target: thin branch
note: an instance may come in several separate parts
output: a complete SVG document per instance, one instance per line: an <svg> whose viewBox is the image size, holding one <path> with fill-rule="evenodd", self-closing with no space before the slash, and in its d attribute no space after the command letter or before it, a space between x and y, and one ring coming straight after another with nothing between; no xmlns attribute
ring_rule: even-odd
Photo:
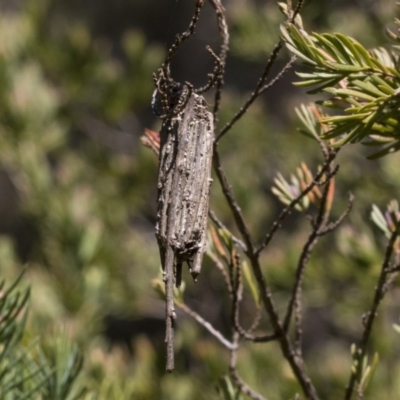
<svg viewBox="0 0 400 400"><path fill-rule="evenodd" d="M300 12L303 6L304 6L305 0L299 0L296 5L296 7L292 15L291 14L290 22L293 23L296 17Z"/></svg>
<svg viewBox="0 0 400 400"><path fill-rule="evenodd" d="M386 272L388 273L392 273L399 272L400 270L400 264L398 264L393 267L391 267L387 268Z"/></svg>
<svg viewBox="0 0 400 400"><path fill-rule="evenodd" d="M237 330L242 338L246 340L251 341L255 343L263 343L278 340L278 334L272 334L257 336L252 333L258 326L260 322L261 318L261 308L258 307L256 310L256 314L252 323L249 329L245 330L239 323L239 317L236 324Z"/></svg>
<svg viewBox="0 0 400 400"><path fill-rule="evenodd" d="M253 92L245 103L234 116L221 130L215 139L217 143L234 125L246 112L249 108L254 102L260 94L261 88L263 87L272 67L274 64L283 46L283 42L279 41L275 46L271 53L271 55L261 76L254 91Z"/></svg>
<svg viewBox="0 0 400 400"><path fill-rule="evenodd" d="M262 74L258 81L255 89L246 102L228 123L223 127L219 133L216 138L217 143L233 126L246 112L262 92L268 89L268 84L266 85L265 83L270 73L271 69L275 62L279 54L283 47L283 42L281 39L274 47L269 58ZM299 0L297 4L296 8L290 18L288 18L288 22L293 23L293 22L300 11L304 4L304 0ZM272 82L271 87L279 79L279 75L283 75L289 67L286 65L281 72Z"/></svg>
<svg viewBox="0 0 400 400"><path fill-rule="evenodd" d="M258 257L258 254L254 245L249 231L244 221L242 212L235 198L231 187L227 181L225 173L222 167L216 143L214 146L214 168L218 179L237 226L248 249L247 253L253 273L255 277L262 302L269 317L275 333L278 337L282 352L289 363L295 375L305 394L309 399L314 400L320 399L315 388L305 370L304 362L300 356L296 354L282 325L273 300L271 291L262 272Z"/></svg>
<svg viewBox="0 0 400 400"><path fill-rule="evenodd" d="M225 230L229 230L217 216L212 210L209 210L209 216L210 218L219 229ZM231 233L232 241L245 253L247 252L247 248L245 244Z"/></svg>
<svg viewBox="0 0 400 400"><path fill-rule="evenodd" d="M252 399L257 400L266 400L266 398L247 385L240 376L237 369L237 349L230 351L229 369L230 375L232 379L235 384L240 390L242 392L248 396ZM233 338L233 343L238 344L239 342L239 333L234 333Z"/></svg>
<svg viewBox="0 0 400 400"><path fill-rule="evenodd" d="M166 79L170 78L169 66L173 58L177 52L180 46L194 33L200 14L202 8L205 0L196 0L195 11L193 15L192 19L187 30L181 34L177 34L174 42L169 49L165 60L161 68L164 72L165 77Z"/></svg>
<svg viewBox="0 0 400 400"><path fill-rule="evenodd" d="M237 325L235 322L235 328L242 338L243 338L248 341L251 341L255 343L264 343L272 341L276 341L278 339L278 335L276 334L270 334L261 336L257 336L244 329L237 323Z"/></svg>
<svg viewBox="0 0 400 400"><path fill-rule="evenodd" d="M295 315L295 347L298 353L301 354L302 328L302 283L306 267L313 251L320 237L321 237L339 226L339 225L348 214L350 212L353 200L353 196L349 195L349 203L346 209L335 223L328 224L328 220L330 211L327 207L330 190L332 181L330 179L325 186L321 200L317 217L314 223L312 224L313 228L300 256L296 273L296 277L284 322L284 329L288 332L293 311ZM322 149L326 158L329 158L329 151L323 147ZM336 171L331 161L330 168L330 172Z"/></svg>
<svg viewBox="0 0 400 400"><path fill-rule="evenodd" d="M292 289L292 294L289 301L287 310L283 325L286 332L288 332L293 311L295 312L295 327L296 337L295 342L297 351L301 353L301 341L302 331L301 327L302 315L302 302L301 298L302 290L302 284L305 270L313 250L319 239L321 231L324 231L329 215L329 211L326 207L331 183L330 179L326 184L321 199L317 217L312 225L313 228L302 250L297 266L295 282ZM330 172L334 171L332 161L328 164ZM329 158L329 152L326 156Z"/></svg>
<svg viewBox="0 0 400 400"><path fill-rule="evenodd" d="M288 205L284 208L278 217L273 223L270 230L265 236L262 242L256 251L257 257L261 252L270 242L278 230L281 226L283 222L290 214L294 208L315 186L319 186L321 182L320 181L325 173L329 168L330 163L334 160L336 156L336 152L332 151L327 158L319 172L316 175L313 181L309 183L299 195ZM327 179L335 174L338 170L335 170L328 175Z"/></svg>
<svg viewBox="0 0 400 400"><path fill-rule="evenodd" d="M261 308L257 303L256 308L256 313L253 321L248 331L249 332L253 333L255 329L257 329L260 323L262 314L261 312Z"/></svg>
<svg viewBox="0 0 400 400"><path fill-rule="evenodd" d="M214 254L210 253L208 253L208 255L214 263L216 267L223 277L224 280L228 290L229 294L232 294L232 288L229 276L224 266L218 257L214 256Z"/></svg>
<svg viewBox="0 0 400 400"><path fill-rule="evenodd" d="M318 235L322 236L336 229L350 213L354 202L354 198L353 194L350 193L348 199L348 204L346 208L336 221L330 222L332 223L327 224L325 228L321 230L319 230Z"/></svg>
<svg viewBox="0 0 400 400"><path fill-rule="evenodd" d="M220 106L222 91L224 85L224 81L226 62L227 53L229 48L229 35L228 26L226 22L225 10L220 0L210 0L210 3L214 9L217 17L218 23L218 27L221 39L221 43L220 47L219 58L221 65L220 74L217 80L216 87L216 91L214 101L214 106L213 113L215 126L217 123L217 118Z"/></svg>
<svg viewBox="0 0 400 400"><path fill-rule="evenodd" d="M167 372L172 372L174 368L174 322L176 318L174 303L173 293L174 289L174 273L173 269L174 257L174 253L172 247L168 246L166 250L165 259L164 274L164 278L166 294L166 312L165 316L166 320L166 334L165 339L167 352L166 369Z"/></svg>
<svg viewBox="0 0 400 400"><path fill-rule="evenodd" d="M228 182L227 178L222 166L216 142L214 144L213 163L216 174L221 186L221 188L230 207L236 224L242 236L245 243L247 250L245 254L252 253L255 248L252 240L251 235L243 216L242 211L235 198L232 188Z"/></svg>
<svg viewBox="0 0 400 400"><path fill-rule="evenodd" d="M252 333L258 326L261 319L261 308L256 304L256 309L255 316L249 330L245 330L240 324L239 309L240 311L240 303L242 299L243 286L242 279L242 272L238 254L236 253L232 259L230 271L231 271L231 285L232 289L231 293L232 301L232 323L235 329L244 339L256 342L265 342L274 340L278 337L274 334L260 336L256 336ZM234 273L236 270L236 276Z"/></svg>
<svg viewBox="0 0 400 400"><path fill-rule="evenodd" d="M203 318L197 313L185 304L177 301L176 306L182 310L187 314L198 322L202 326L224 346L228 349L233 351L237 349L239 343L233 343L224 337L223 334L213 327L208 321Z"/></svg>
<svg viewBox="0 0 400 400"><path fill-rule="evenodd" d="M232 324L235 330L246 340L257 342L265 342L272 341L277 339L277 334L272 334L260 336L256 336L251 333L258 325L261 315L260 309L257 310L255 319L251 325L249 331L245 330L240 324L240 316L239 318L240 311L240 307L242 287L242 274L240 266L238 263L233 263L237 275L233 274L233 281L232 283L233 289L231 293L232 295Z"/></svg>
<svg viewBox="0 0 400 400"><path fill-rule="evenodd" d="M195 93L200 94L206 92L211 89L218 80L221 75L221 73L223 66L222 62L220 59L213 51L210 46L206 46L206 49L214 59L215 63L215 67L213 73L209 73L209 79L205 86L197 89L195 89Z"/></svg>
<svg viewBox="0 0 400 400"><path fill-rule="evenodd" d="M297 59L296 56L292 56L288 63L286 64L276 76L276 77L272 79L269 83L264 85L260 90L260 94L263 93L271 88L289 71L293 64L296 60Z"/></svg>
<svg viewBox="0 0 400 400"><path fill-rule="evenodd" d="M387 270L394 251L394 244L400 233L396 231L392 233L392 234L389 240L382 265L380 276L375 291L374 297L370 309L366 315L364 323L364 328L361 340L354 357L352 371L346 390L344 400L350 400L352 397L355 385L360 379L363 365L362 361L366 355L367 349L367 345L371 335L372 329L377 313L378 308L384 296L388 289L388 282L387 278L388 274Z"/></svg>

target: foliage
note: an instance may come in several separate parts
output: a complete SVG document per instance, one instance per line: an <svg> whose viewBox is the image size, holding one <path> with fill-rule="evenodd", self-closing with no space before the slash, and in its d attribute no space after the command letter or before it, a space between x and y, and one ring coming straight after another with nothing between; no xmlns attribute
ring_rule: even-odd
<svg viewBox="0 0 400 400"><path fill-rule="evenodd" d="M318 93L322 91L328 93L331 97L318 103L333 109L340 114L319 119L321 123L327 125L328 129L321 137L325 139L337 139L333 145L340 147L347 143L354 143L362 141L366 144L372 146L383 146L383 149L373 154L370 158L375 158L400 150L398 124L396 118L398 110L398 89L400 85L400 74L398 70L398 45L392 46L390 52L382 47L369 51L354 39L339 33L310 34L292 24L282 26L281 31L289 50L301 59L306 68L306 72L296 73L302 80L296 83L299 86L317 86L308 93Z"/></svg>
<svg viewBox="0 0 400 400"><path fill-rule="evenodd" d="M83 399L87 390L77 378L82 368L83 360L81 352L75 347L71 347L65 336L60 335L56 338L49 340L41 346L32 343L28 348L24 345L22 340L27 316L30 291L26 289L21 289L22 273L8 288L3 280L0 284L1 295L0 304L0 312L2 316L0 327L0 340L1 344L0 363L0 395L3 400L24 399L59 399L72 400Z"/></svg>

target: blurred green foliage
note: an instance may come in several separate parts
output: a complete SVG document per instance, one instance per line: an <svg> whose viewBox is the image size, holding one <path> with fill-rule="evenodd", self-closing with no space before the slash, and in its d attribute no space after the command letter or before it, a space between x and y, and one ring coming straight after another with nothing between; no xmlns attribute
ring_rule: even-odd
<svg viewBox="0 0 400 400"><path fill-rule="evenodd" d="M179 314L176 342L177 368L173 375L164 375L163 304L153 292L150 281L159 273L159 258L154 236L157 159L138 143L145 124L155 129L160 123L147 117L153 85L151 75L160 65L165 50L149 41L141 30L125 31L117 46L109 39L92 35L89 22L79 18L64 19L52 1L27 1L16 11L0 11L0 161L2 189L1 216L9 225L1 227L0 250L0 276L12 282L26 264L25 278L31 288L30 312L21 344L26 345L39 336L43 354L32 349L32 360L51 360L41 365L40 374L63 373L63 360L78 353L58 337L64 329L69 341L76 341L86 357L76 385L88 388L82 399L182 399L235 398L236 394L226 376L228 354L193 321ZM365 151L357 145L342 150L333 214L340 215L349 190L356 196L356 207L342 228L316 249L305 277L305 355L323 400L340 398L351 367L350 345L361 331L361 315L370 302L384 248L383 236L368 221L372 202L381 206L400 195L398 180L399 154L375 162L365 160ZM294 77L287 77L284 83L260 99L220 144L224 165L248 223L257 238L261 238L282 207L270 192L277 170L287 177L303 160L313 169L321 160L316 144L295 132L299 122L293 111L305 94L288 84ZM232 75L223 98L220 126L230 119L252 90L249 79L255 84L266 58L279 35L278 26L283 19L274 3L261 7L254 2L234 2L226 5L232 26ZM371 344L381 357L368 394L372 398L398 399L400 395L398 356L400 338L391 325L399 321L399 284L387 297ZM299 387L278 349L271 345L251 344L239 354L240 371L245 381L272 400L290 398ZM279 310L283 310L290 291L297 259L309 229L306 221L294 215L262 258ZM211 261L206 259L204 272L196 286L188 279L185 300L224 333L229 331L229 297ZM307 24L340 31L343 27L343 8L325 9L324 2L311 1L303 16ZM368 10L349 5L351 34L367 46L373 44L380 28L370 24ZM235 229L219 188L213 184L211 206L229 228ZM374 10L384 23L391 14L389 0L379 2ZM109 315L131 323L127 339ZM243 306L252 313L250 293ZM122 345L109 344L115 333ZM67 398L49 391L49 398ZM154 329L149 320L160 321Z"/></svg>
<svg viewBox="0 0 400 400"><path fill-rule="evenodd" d="M48 400L61 399L70 400L82 398L87 395L88 391L78 376L82 368L83 359L82 354L75 346L71 346L66 335L60 332L56 337L48 338L42 345L34 343L27 346L22 342L28 310L27 306L30 292L26 289L21 289L21 275L7 288L3 280L0 284L1 297L0 304L1 321L0 326L0 397L5 400L30 399L39 399Z"/></svg>

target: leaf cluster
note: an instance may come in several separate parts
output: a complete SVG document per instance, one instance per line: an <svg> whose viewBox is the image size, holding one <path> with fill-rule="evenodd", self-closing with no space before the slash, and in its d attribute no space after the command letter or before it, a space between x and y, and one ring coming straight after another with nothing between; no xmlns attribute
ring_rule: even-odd
<svg viewBox="0 0 400 400"><path fill-rule="evenodd" d="M398 120L400 101L399 93L400 83L398 48L393 45L390 52L383 48L368 50L356 40L339 33L308 33L292 24L286 24L281 27L282 36L288 49L302 61L305 71L296 73L302 80L294 84L301 87L314 87L308 92L312 94L323 92L328 94L328 99L318 101L317 103L334 110L336 115L322 117L319 122L326 126L326 131L320 137L324 139L334 139L333 146L340 147L347 143L362 142L367 145L382 147L369 158L375 158L383 156L400 149L400 133Z"/></svg>
<svg viewBox="0 0 400 400"><path fill-rule="evenodd" d="M2 317L0 323L0 398L6 400L34 399L51 400L75 400L82 399L87 392L77 379L81 371L83 364L82 352L75 346L71 346L65 336L59 335L55 340L49 339L44 347L33 343L30 347L25 347L23 340L29 304L30 290L21 288L23 273L7 288L4 280L0 282L0 313Z"/></svg>

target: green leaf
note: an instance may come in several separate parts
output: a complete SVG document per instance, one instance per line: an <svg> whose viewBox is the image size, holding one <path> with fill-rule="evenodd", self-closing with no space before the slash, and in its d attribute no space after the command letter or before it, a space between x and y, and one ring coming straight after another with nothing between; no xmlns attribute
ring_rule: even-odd
<svg viewBox="0 0 400 400"><path fill-rule="evenodd" d="M222 400L241 400L242 398L240 390L234 388L234 387L230 379L227 375L226 375L219 379L219 384L217 387L219 393L222 398Z"/></svg>
<svg viewBox="0 0 400 400"><path fill-rule="evenodd" d="M326 88L333 87L339 82L343 79L343 76L335 79L328 80L321 85L307 92L309 94L315 94L320 92L326 90Z"/></svg>
<svg viewBox="0 0 400 400"><path fill-rule="evenodd" d="M252 273L248 264L245 260L242 263L242 269L245 280L249 287L251 295L252 295L254 302L258 305L256 306L261 306L261 300L259 294L258 289L253 273Z"/></svg>
<svg viewBox="0 0 400 400"><path fill-rule="evenodd" d="M361 89L364 89L365 91L375 95L383 99L385 99L388 97L387 94L381 91L376 87L369 82L365 81L356 80L352 81L352 84L357 86Z"/></svg>
<svg viewBox="0 0 400 400"><path fill-rule="evenodd" d="M365 62L370 68L374 68L374 65L368 52L360 43L354 40L353 41L353 45L360 55L361 56L363 57Z"/></svg>
<svg viewBox="0 0 400 400"><path fill-rule="evenodd" d="M305 129L299 131L304 134L315 139L319 140L319 136L323 133L320 122L316 120L314 115L308 108L301 104L301 108L295 108L295 111L305 128Z"/></svg>
<svg viewBox="0 0 400 400"><path fill-rule="evenodd" d="M365 64L360 53L357 50L353 43L353 40L350 38L340 33L336 33L336 36L344 43L351 53L356 61L360 64L358 65L363 65Z"/></svg>
<svg viewBox="0 0 400 400"><path fill-rule="evenodd" d="M334 70L346 72L360 72L365 70L366 69L365 67L352 65L346 64L342 64L328 61L324 61L324 65L325 65Z"/></svg>
<svg viewBox="0 0 400 400"><path fill-rule="evenodd" d="M390 71L389 71L388 67L381 63L378 59L374 58L371 58L371 63L375 66L372 68L376 69L377 68L385 74L390 75Z"/></svg>
<svg viewBox="0 0 400 400"><path fill-rule="evenodd" d="M337 116L331 116L320 119L322 123L332 124L336 124L342 122L353 120L361 120L360 124L363 119L364 118L370 116L370 113L364 113L360 114L347 115Z"/></svg>
<svg viewBox="0 0 400 400"><path fill-rule="evenodd" d="M311 65L317 65L317 63L302 53L296 48L290 44L287 43L286 45L290 52L291 52L298 57L307 63Z"/></svg>
<svg viewBox="0 0 400 400"><path fill-rule="evenodd" d="M324 72L308 73L295 72L297 76L298 76L304 79L309 78L317 78L321 80L324 79L340 78L343 79L343 74L341 73L334 73L330 72L328 73Z"/></svg>
<svg viewBox="0 0 400 400"><path fill-rule="evenodd" d="M295 44L293 40L288 31L287 26L288 25L282 24L280 27L281 32L282 36L282 39L286 42L287 46L289 44L293 47L295 48Z"/></svg>
<svg viewBox="0 0 400 400"><path fill-rule="evenodd" d="M308 80L296 82L293 82L293 85L297 87L303 87L312 86L321 83L321 79L311 79L313 80Z"/></svg>
<svg viewBox="0 0 400 400"><path fill-rule="evenodd" d="M372 362L368 367L366 367L364 372L362 376L360 384L364 391L366 390L368 386L371 381L376 369L379 362L379 354L375 352Z"/></svg>
<svg viewBox="0 0 400 400"><path fill-rule="evenodd" d="M395 331L400 334L400 325L394 324L392 326Z"/></svg>
<svg viewBox="0 0 400 400"><path fill-rule="evenodd" d="M372 205L371 218L372 220L378 228L382 230L382 231L386 236L390 236L390 231L386 220L379 208L374 204Z"/></svg>
<svg viewBox="0 0 400 400"><path fill-rule="evenodd" d="M333 145L336 149L337 148L341 147L347 143L352 142L357 142L359 137L360 132L362 129L359 124L356 123L354 128L346 135L341 139L336 141ZM336 128L324 135L324 137L328 138L338 136L339 132L338 134L339 129L337 128Z"/></svg>
<svg viewBox="0 0 400 400"><path fill-rule="evenodd" d="M374 101L378 100L374 97L368 94L352 89L343 89L339 88L341 89L335 89L331 91L336 95L354 97L370 101Z"/></svg>
<svg viewBox="0 0 400 400"><path fill-rule="evenodd" d="M234 248L234 245L231 232L229 230L225 229L218 229L218 233L220 237L223 241L229 252L230 254Z"/></svg>
<svg viewBox="0 0 400 400"><path fill-rule="evenodd" d="M351 53L346 47L343 42L341 42L336 33L334 34L325 34L324 36L331 42L333 47L338 51L341 57L341 59L337 60L341 63L346 63L350 65L354 65L354 60L350 57Z"/></svg>

